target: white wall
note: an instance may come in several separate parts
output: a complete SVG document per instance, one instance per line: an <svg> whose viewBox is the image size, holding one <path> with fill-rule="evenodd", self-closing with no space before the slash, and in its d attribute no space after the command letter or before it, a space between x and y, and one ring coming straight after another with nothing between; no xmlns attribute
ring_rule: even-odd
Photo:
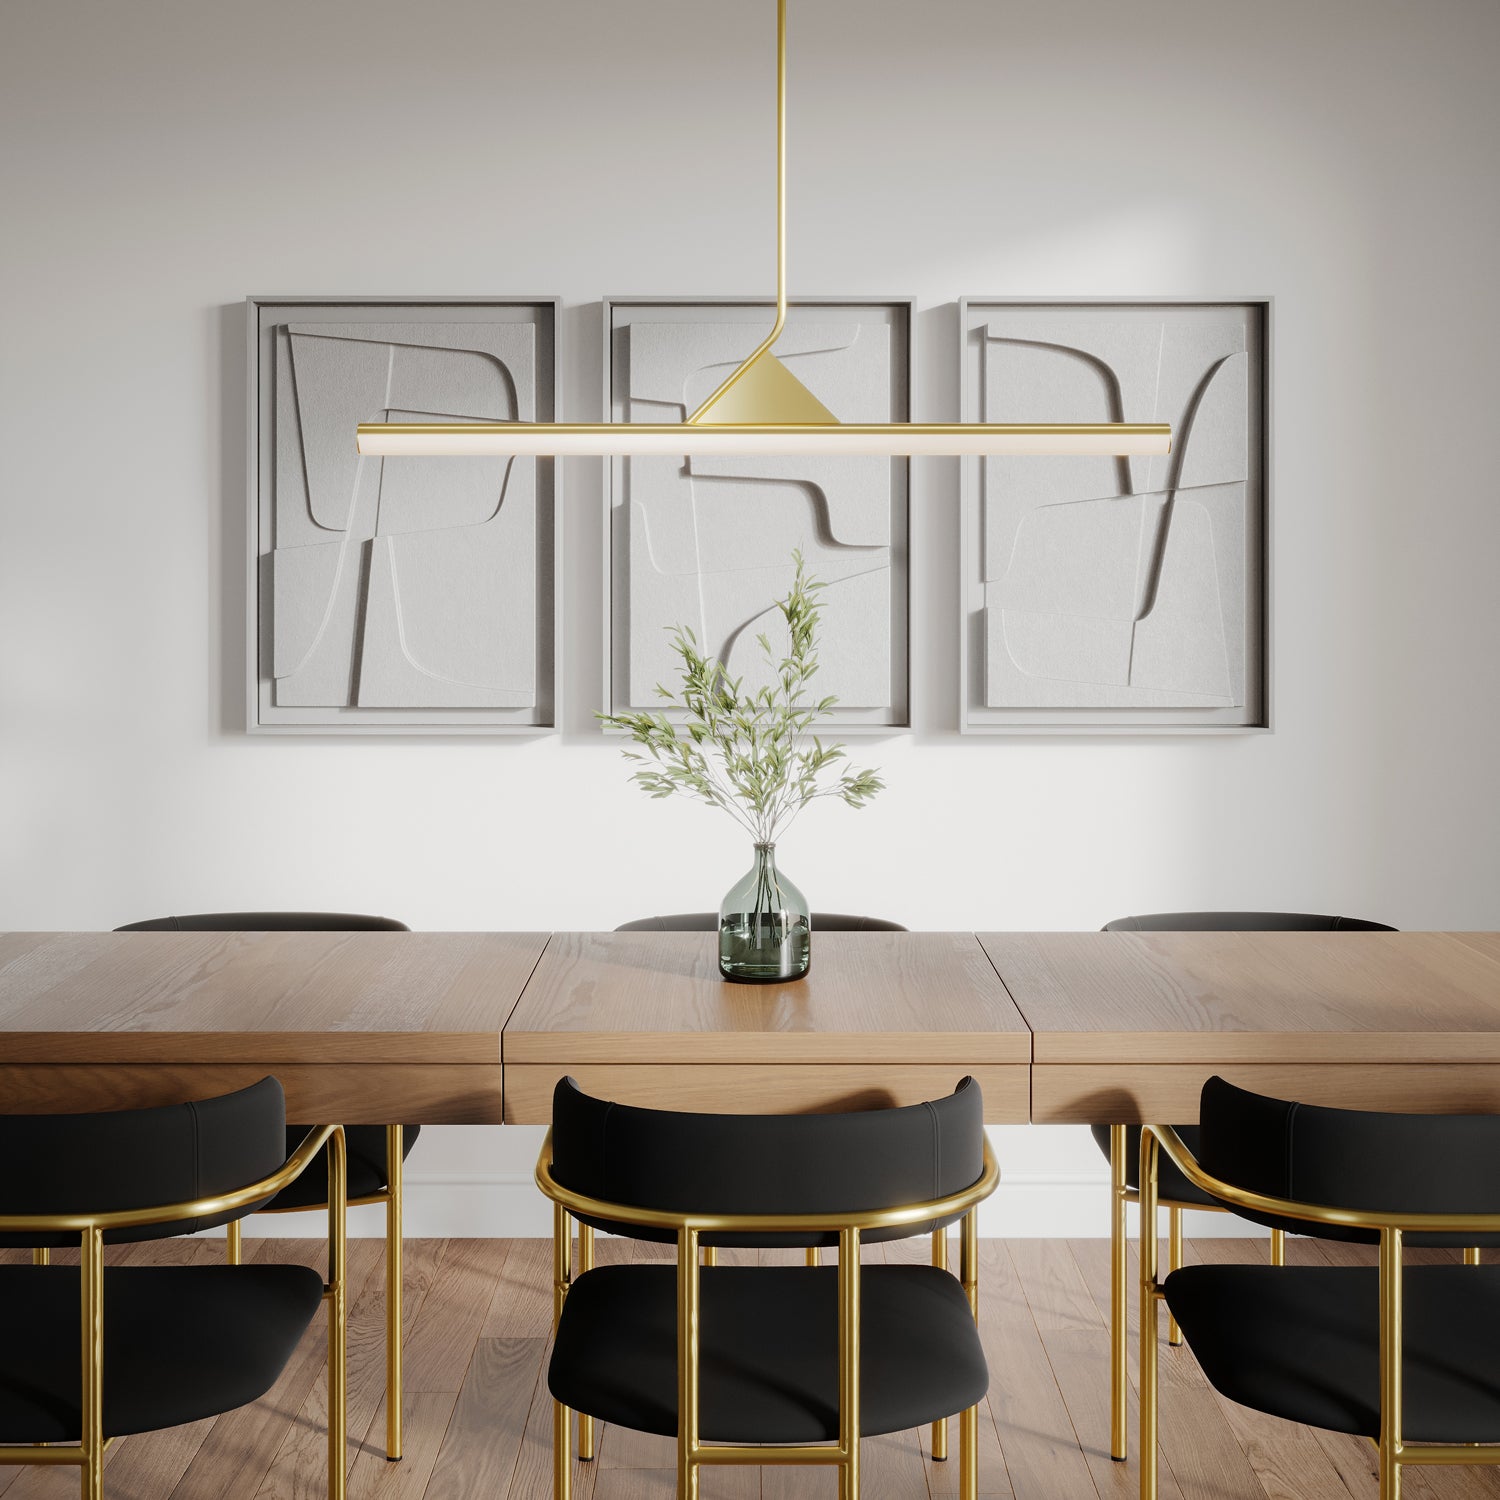
<svg viewBox="0 0 1500 1500"><path fill-rule="evenodd" d="M643 911L711 905L747 860L734 829L695 807L647 804L590 724L601 672L599 471L568 464L565 731L533 743L273 741L243 735L243 297L248 293L563 293L568 413L597 414L600 295L771 290L771 4L714 0L432 0L420 7L388 0L14 0L0 47L0 368L0 926L93 929L171 910L297 906L388 911L422 928L605 927ZM1257 906L1351 911L1410 927L1500 927L1500 822L1494 783L1500 538L1492 433L1500 400L1496 62L1500 11L1492 0L1263 0L1255 5L1099 0L797 0L792 8L791 271L795 292L919 295L918 417L954 414L958 294L1276 295L1275 734L1213 741L1054 742L957 739L957 467L927 460L914 475L914 734L872 743L891 789L864 814L826 808L798 825L784 863L819 904L889 913L916 927L1089 928L1132 909ZM433 1131L412 1161L414 1232L521 1224L532 1132ZM989 1226L1008 1230L1102 1227L1101 1163L1078 1131L1006 1130L1001 1144L1012 1181Z"/></svg>

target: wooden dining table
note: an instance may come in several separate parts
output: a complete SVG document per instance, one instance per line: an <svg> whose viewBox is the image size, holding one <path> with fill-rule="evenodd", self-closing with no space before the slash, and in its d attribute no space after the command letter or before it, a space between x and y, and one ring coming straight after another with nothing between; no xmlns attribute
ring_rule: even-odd
<svg viewBox="0 0 1500 1500"><path fill-rule="evenodd" d="M541 1123L549 1118L552 1086L567 1073L597 1092L643 1104L699 1110L822 1110L913 1102L947 1092L966 1074L981 1081L990 1122L1191 1122L1203 1080L1215 1073L1268 1093L1345 1105L1445 1111L1500 1111L1500 933L832 933L815 935L811 974L790 985L731 985L718 976L712 933L328 933L0 933L0 1111L99 1110L207 1097L274 1073L286 1087L290 1119L356 1123Z"/></svg>

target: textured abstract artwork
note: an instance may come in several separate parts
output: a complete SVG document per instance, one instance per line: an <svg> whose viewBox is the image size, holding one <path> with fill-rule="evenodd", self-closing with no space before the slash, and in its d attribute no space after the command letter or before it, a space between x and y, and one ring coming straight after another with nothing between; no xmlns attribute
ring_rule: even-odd
<svg viewBox="0 0 1500 1500"><path fill-rule="evenodd" d="M965 344L965 418L984 421L1171 422L1172 454L1148 458L993 456L973 461L965 477L966 729L1244 729L1264 726L1264 304L1012 304L966 301L961 305Z"/></svg>
<svg viewBox="0 0 1500 1500"><path fill-rule="evenodd" d="M685 624L752 687L766 677L758 636L779 640L775 603L791 586L793 549L800 549L812 574L825 582L818 692L837 696L841 728L907 724L907 461L878 455L768 459L707 458L680 456L612 460L610 506L610 698L614 710L657 706L656 684L676 679L668 627ZM609 398L612 421L683 421L761 339L774 311L761 303L606 302ZM910 303L831 303L802 303L792 309L776 354L842 421L908 420Z"/></svg>
<svg viewBox="0 0 1500 1500"><path fill-rule="evenodd" d="M252 304L258 359L259 429L252 497L256 520L256 670L251 727L383 732L536 730L552 723L553 507L549 462L516 458L368 458L355 451L355 427L361 421L551 420L553 413L554 310L551 304Z"/></svg>

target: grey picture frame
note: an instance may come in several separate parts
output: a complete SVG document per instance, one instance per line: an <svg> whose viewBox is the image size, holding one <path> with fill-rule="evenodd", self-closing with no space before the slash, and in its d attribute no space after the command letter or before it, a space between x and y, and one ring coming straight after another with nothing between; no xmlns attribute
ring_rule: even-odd
<svg viewBox="0 0 1500 1500"><path fill-rule="evenodd" d="M558 731L562 697L561 657L563 536L562 467L555 459L536 461L536 688L534 705L522 710L503 708L453 708L286 707L275 704L270 666L272 601L268 560L275 478L275 332L286 320L331 317L344 322L533 322L536 327L536 419L557 420L560 400L560 298L554 295L412 295L284 294L247 297L247 526L246 729L252 735L384 736L540 736Z"/></svg>
<svg viewBox="0 0 1500 1500"><path fill-rule="evenodd" d="M1273 438L1274 298L1268 295L1212 297L1161 296L1097 297L1063 296L1014 297L966 295L958 300L961 421L980 420L979 365L983 323L997 310L1056 310L1085 319L1118 310L1244 309L1247 330L1249 421L1245 579L1245 703L1231 708L1121 708L997 707L984 702L983 460L972 456L961 460L959 635L960 688L959 727L963 735L1070 736L1206 736L1266 733L1273 729ZM1055 420L1078 419L1061 412Z"/></svg>
<svg viewBox="0 0 1500 1500"><path fill-rule="evenodd" d="M911 460L892 457L890 650L892 664L890 702L884 709L834 708L829 716L833 733L856 736L907 732L912 726L911 589L912 585ZM746 323L745 355L749 353L774 318L775 301L765 296L644 296L609 296L602 299L602 407L606 420L623 421L628 389L621 364L623 341L635 313L645 310L669 320L690 321L694 311L712 312L714 320ZM628 628L629 568L623 528L625 481L624 459L607 459L603 490L603 702L610 714L631 707L621 689L627 677ZM890 317L893 330L893 421L912 419L917 302L914 296L802 296L789 300L789 332L798 316L824 308L836 319L860 308L878 308Z"/></svg>

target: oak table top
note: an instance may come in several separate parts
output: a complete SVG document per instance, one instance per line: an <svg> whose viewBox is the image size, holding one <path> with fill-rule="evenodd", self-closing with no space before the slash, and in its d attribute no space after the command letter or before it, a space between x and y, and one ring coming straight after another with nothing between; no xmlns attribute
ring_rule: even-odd
<svg viewBox="0 0 1500 1500"><path fill-rule="evenodd" d="M1500 1107L1500 935L1485 933L1028 933L979 935L1033 1034L1033 1120L1193 1120L1202 1081L1214 1072L1270 1094L1355 1107L1448 1110Z"/></svg>
<svg viewBox="0 0 1500 1500"><path fill-rule="evenodd" d="M754 985L726 983L717 972L717 935L710 933L554 933L504 1033L508 1121L547 1119L552 1086L566 1072L608 1097L702 1109L837 1108L863 1103L908 1103L949 1091L968 1071L981 1081L990 1118L1025 1120L1029 1107L1030 1033L973 933L832 933L816 935L811 973L797 983Z"/></svg>
<svg viewBox="0 0 1500 1500"><path fill-rule="evenodd" d="M0 1093L9 1109L68 1110L161 1103L226 1091L274 1071L286 1085L290 1118L368 1122L493 1121L501 1120L501 1031L548 940L541 933L0 933Z"/></svg>

